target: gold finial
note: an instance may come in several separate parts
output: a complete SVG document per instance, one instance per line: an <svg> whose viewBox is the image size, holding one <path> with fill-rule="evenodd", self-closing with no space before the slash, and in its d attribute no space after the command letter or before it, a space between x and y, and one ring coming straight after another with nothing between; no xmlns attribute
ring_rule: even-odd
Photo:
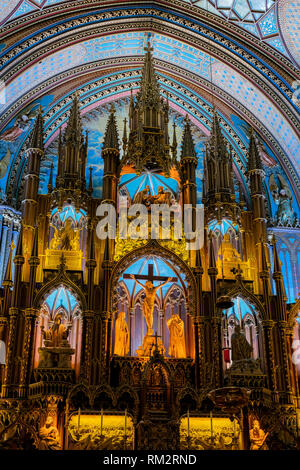
<svg viewBox="0 0 300 470"><path fill-rule="evenodd" d="M147 46L144 48L145 52L149 53L153 51L153 47L152 47L149 39L148 38Z"/></svg>
<svg viewBox="0 0 300 470"><path fill-rule="evenodd" d="M10 246L11 251L13 251L14 250L16 245L15 244L13 240L12 239Z"/></svg>

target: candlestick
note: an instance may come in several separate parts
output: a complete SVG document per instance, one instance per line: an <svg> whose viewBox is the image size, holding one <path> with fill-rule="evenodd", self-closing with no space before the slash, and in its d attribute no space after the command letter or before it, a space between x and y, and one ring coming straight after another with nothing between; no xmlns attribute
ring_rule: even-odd
<svg viewBox="0 0 300 470"><path fill-rule="evenodd" d="M80 425L80 417L81 411L79 407L78 414L78 431L79 433Z"/></svg>
<svg viewBox="0 0 300 470"><path fill-rule="evenodd" d="M100 434L102 437L103 433L103 409L101 409L101 430Z"/></svg>
<svg viewBox="0 0 300 470"><path fill-rule="evenodd" d="M187 411L187 429L188 439L190 436L190 421L189 408Z"/></svg>
<svg viewBox="0 0 300 470"><path fill-rule="evenodd" d="M124 432L126 438L127 426L127 408L125 411L125 425Z"/></svg>
<svg viewBox="0 0 300 470"><path fill-rule="evenodd" d="M211 410L210 413L210 417L211 433L211 441L213 441L213 415Z"/></svg>

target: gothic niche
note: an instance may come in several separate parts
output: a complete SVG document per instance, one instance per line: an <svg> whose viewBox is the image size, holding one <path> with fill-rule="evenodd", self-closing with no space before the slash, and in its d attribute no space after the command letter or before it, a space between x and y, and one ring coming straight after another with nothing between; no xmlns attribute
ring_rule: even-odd
<svg viewBox="0 0 300 470"><path fill-rule="evenodd" d="M113 328L113 336L112 354L119 356L127 356L150 357L153 353L155 347L165 358L181 359L194 357L194 347L192 325L192 320L186 309L186 283L185 276L172 267L167 261L155 256L147 256L136 261L127 268L120 279L115 301L116 310Z"/></svg>
<svg viewBox="0 0 300 470"><path fill-rule="evenodd" d="M73 368L77 377L79 375L81 340L81 330L82 326L81 321L81 310L77 300L71 292L62 285L49 294L41 306L39 318L36 333L34 363L34 368Z"/></svg>
<svg viewBox="0 0 300 470"><path fill-rule="evenodd" d="M240 375L243 374L252 374L253 380L255 375L262 376L264 367L263 354L262 331L260 320L253 306L246 302L241 297L237 297L232 308L223 311L222 331L223 333L223 367L226 372L225 374L230 380L234 374Z"/></svg>
<svg viewBox="0 0 300 470"><path fill-rule="evenodd" d="M84 256L82 248L85 244L86 230L86 216L85 211L81 210L76 212L73 206L67 205L60 211L54 208L49 224L49 247L46 251L46 256L45 267L48 269L56 269L63 251L66 259L67 269L78 270L82 269L83 256Z"/></svg>

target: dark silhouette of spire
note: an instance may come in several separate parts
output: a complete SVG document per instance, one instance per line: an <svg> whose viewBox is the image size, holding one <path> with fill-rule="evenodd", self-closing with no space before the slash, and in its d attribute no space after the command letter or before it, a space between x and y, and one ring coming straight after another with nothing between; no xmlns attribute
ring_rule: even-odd
<svg viewBox="0 0 300 470"><path fill-rule="evenodd" d="M118 133L115 116L115 108L113 104L112 104L110 112L110 115L107 124L104 138L103 149L115 149L119 150L119 140Z"/></svg>
<svg viewBox="0 0 300 470"><path fill-rule="evenodd" d="M261 170L263 169L261 160L256 143L253 129L251 127L250 134L249 150L248 155L248 169L247 167L248 172L252 170Z"/></svg>
<svg viewBox="0 0 300 470"><path fill-rule="evenodd" d="M216 263L214 251L213 244L212 235L210 232L209 237L210 241L209 246L209 267L212 268L216 268Z"/></svg>
<svg viewBox="0 0 300 470"><path fill-rule="evenodd" d="M160 102L160 90L156 75L154 70L152 54L153 49L150 44L149 41L145 50L146 54L145 55L144 64L142 72L142 76L140 89L137 95L137 100L138 102L142 101L146 106L151 103L153 107L158 106Z"/></svg>
<svg viewBox="0 0 300 470"><path fill-rule="evenodd" d="M44 150L44 146L43 131L44 125L42 111L42 107L40 106L30 137L30 141L28 149L39 149L43 151Z"/></svg>
<svg viewBox="0 0 300 470"><path fill-rule="evenodd" d="M15 247L13 240L12 239L10 247L10 251L8 261L6 272L3 283L3 285L11 285L13 281L12 278L12 259L13 251Z"/></svg>
<svg viewBox="0 0 300 470"><path fill-rule="evenodd" d="M31 257L38 257L38 228L36 225L34 232L34 236L32 248Z"/></svg>
<svg viewBox="0 0 300 470"><path fill-rule="evenodd" d="M213 119L211 132L210 143L210 151L216 155L214 156L223 157L227 155L226 145L225 140L222 134L221 128L218 115L216 110L214 107L213 112Z"/></svg>
<svg viewBox="0 0 300 470"><path fill-rule="evenodd" d="M261 241L261 265L262 271L268 271L267 260L266 258L265 247L263 239Z"/></svg>
<svg viewBox="0 0 300 470"><path fill-rule="evenodd" d="M77 91L76 92L72 104L68 121L64 137L65 142L83 143L83 140L82 126L80 112L79 95Z"/></svg>
<svg viewBox="0 0 300 470"><path fill-rule="evenodd" d="M16 251L15 256L23 256L23 227L21 224L21 229L20 229L18 241Z"/></svg>
<svg viewBox="0 0 300 470"><path fill-rule="evenodd" d="M110 261L110 254L109 243L109 239L108 236L105 240L105 244L104 255L103 261Z"/></svg>
<svg viewBox="0 0 300 470"><path fill-rule="evenodd" d="M190 122L188 117L187 114L185 120L185 124L182 142L181 156L181 160L182 159L186 157L196 157L196 153L193 139L191 131Z"/></svg>
<svg viewBox="0 0 300 470"><path fill-rule="evenodd" d="M94 235L94 231L95 230L91 229L90 234L89 255L89 260L95 260L95 252Z"/></svg>
<svg viewBox="0 0 300 470"><path fill-rule="evenodd" d="M276 240L274 234L273 235L272 241L273 249L273 273L281 273L281 265L278 254L276 244Z"/></svg>

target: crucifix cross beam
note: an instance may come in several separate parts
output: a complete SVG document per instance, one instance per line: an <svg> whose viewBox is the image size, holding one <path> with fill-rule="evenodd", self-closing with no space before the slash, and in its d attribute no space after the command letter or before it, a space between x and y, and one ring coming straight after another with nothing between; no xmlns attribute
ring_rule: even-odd
<svg viewBox="0 0 300 470"><path fill-rule="evenodd" d="M154 275L154 265L152 264L148 264L148 273L147 275L135 274L135 278L138 280L145 280L153 282L154 281L165 281L169 278L168 276L164 276ZM131 274L124 274L124 279L131 279ZM177 281L177 277L172 277L171 280L171 282L175 282Z"/></svg>

